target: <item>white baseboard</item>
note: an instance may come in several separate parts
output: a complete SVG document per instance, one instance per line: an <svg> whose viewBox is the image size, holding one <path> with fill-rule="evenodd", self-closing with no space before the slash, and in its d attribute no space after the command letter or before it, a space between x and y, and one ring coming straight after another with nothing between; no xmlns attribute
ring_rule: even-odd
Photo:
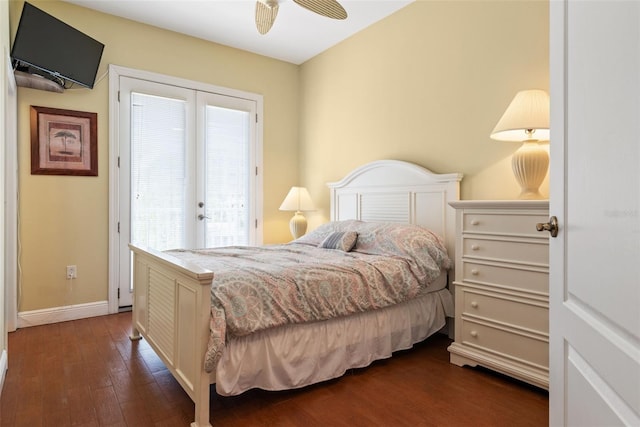
<svg viewBox="0 0 640 427"><path fill-rule="evenodd" d="M18 328L34 326L67 321L105 315L109 314L108 301L100 301L96 302L37 310L20 312L18 314Z"/></svg>
<svg viewBox="0 0 640 427"><path fill-rule="evenodd" d="M0 396L2 393L3 387L7 369L8 369L8 362L7 353L6 349L2 349L2 352L0 356Z"/></svg>

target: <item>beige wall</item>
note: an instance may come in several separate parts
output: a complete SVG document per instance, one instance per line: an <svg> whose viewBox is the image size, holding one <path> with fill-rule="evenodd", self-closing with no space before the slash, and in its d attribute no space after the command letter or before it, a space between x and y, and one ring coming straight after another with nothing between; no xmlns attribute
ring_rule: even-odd
<svg viewBox="0 0 640 427"><path fill-rule="evenodd" d="M311 60L300 67L92 11L59 1L32 2L37 6L106 44L98 76L104 74L109 63L157 72L264 95L265 243L288 241L288 214L277 210L290 185L307 185L319 211L309 214L310 230L328 218L329 201L326 182L338 180L349 170L369 161L388 158L412 161L440 173L463 172L462 197L466 199L507 199L516 197L518 189L510 170L510 157L518 145L490 140L487 136L516 92L526 88L548 88L548 5L546 1L418 1ZM107 300L108 234L108 86L106 78L90 90L72 90L57 94L21 88L19 92L20 189L22 292L20 311ZM30 175L29 134L29 105L98 112L99 177L51 177ZM15 33L23 1L10 0L11 35ZM71 288L65 277L65 265L78 264L78 278ZM548 194L548 184L543 184L543 193Z"/></svg>
<svg viewBox="0 0 640 427"><path fill-rule="evenodd" d="M68 90L61 94L19 88L20 221L22 284L19 311L24 311L106 300L108 288L108 77L91 89ZM298 66L155 28L58 1L33 1L34 5L106 44L98 75L103 75L110 64L152 71L264 95L264 200L265 243L289 240L288 214L277 210L289 187L297 181ZM98 112L99 177L77 177L30 175L30 162L29 105ZM15 33L22 9L22 1L11 0L10 4L11 34ZM79 277L72 285L65 277L66 265L77 264Z"/></svg>
<svg viewBox="0 0 640 427"><path fill-rule="evenodd" d="M493 141L488 136L517 91L530 88L548 89L548 3L544 1L418 1L307 62L301 66L300 179L321 209L309 217L310 229L329 218L329 198L325 183L338 180L356 166L378 159L398 159L414 162L439 173L460 172L465 175L460 189L463 199L513 199L520 191L510 169L510 156L519 146L513 143ZM540 189L548 195L548 182Z"/></svg>

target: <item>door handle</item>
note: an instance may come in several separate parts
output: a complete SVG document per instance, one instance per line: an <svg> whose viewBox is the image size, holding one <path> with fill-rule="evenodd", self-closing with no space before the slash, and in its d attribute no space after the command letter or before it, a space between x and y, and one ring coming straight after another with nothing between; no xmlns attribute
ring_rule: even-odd
<svg viewBox="0 0 640 427"><path fill-rule="evenodd" d="M204 215L204 214L200 214L197 216L198 220L210 219L210 217Z"/></svg>
<svg viewBox="0 0 640 427"><path fill-rule="evenodd" d="M557 237L559 227L558 226L558 221L556 216L551 216L548 223L537 223L536 226L536 230L539 231L549 231L551 237Z"/></svg>

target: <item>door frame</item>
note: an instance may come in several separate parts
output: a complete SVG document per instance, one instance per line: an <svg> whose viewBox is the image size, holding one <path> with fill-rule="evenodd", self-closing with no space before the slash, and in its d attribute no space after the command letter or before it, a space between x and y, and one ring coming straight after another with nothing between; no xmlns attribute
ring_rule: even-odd
<svg viewBox="0 0 640 427"><path fill-rule="evenodd" d="M5 140L4 155L4 172L2 176L4 180L4 198L5 206L3 226L4 230L4 281L5 285L4 302L5 312L3 318L6 322L5 329L8 333L17 330L18 320L18 285L19 281L18 232L18 161L17 112L17 87L9 54L5 51L0 66L6 70L5 97L0 109L4 108L5 130L2 136Z"/></svg>
<svg viewBox="0 0 640 427"><path fill-rule="evenodd" d="M110 63L109 68L109 225L108 300L109 313L117 313L119 309L118 291L119 287L119 243L120 235L118 230L120 202L119 195L119 166L120 148L118 131L119 127L119 83L120 77L127 77L183 87L200 91L216 93L227 96L256 100L256 151L255 155L257 167L256 180L257 193L254 198L256 205L256 228L255 232L258 237L256 244L262 244L261 237L263 233L263 175L262 171L263 157L263 99L262 95L161 74L142 70L133 69L116 65Z"/></svg>
<svg viewBox="0 0 640 427"><path fill-rule="evenodd" d="M565 37L566 3L562 1L550 2L549 10L550 20L550 79L551 107L550 122L551 136L549 182L554 184L549 187L549 212L563 222L566 218L565 175L566 170L565 159L565 113L566 67L565 62L566 54ZM565 399L564 356L565 352L562 328L562 319L558 317L558 309L555 304L562 304L564 300L565 284L566 280L564 266L565 231L561 226L555 239L549 239L549 295L550 303L549 318L549 426L563 426L565 422Z"/></svg>

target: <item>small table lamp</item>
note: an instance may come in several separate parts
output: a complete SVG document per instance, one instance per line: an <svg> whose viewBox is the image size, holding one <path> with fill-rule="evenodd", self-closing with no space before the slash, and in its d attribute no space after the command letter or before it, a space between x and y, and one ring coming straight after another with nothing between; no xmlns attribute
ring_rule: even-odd
<svg viewBox="0 0 640 427"><path fill-rule="evenodd" d="M549 155L547 150L539 144L539 141L549 142L549 96L544 90L526 90L518 92L493 130L490 136L494 140L523 142L522 146L512 155L512 170L521 188L520 199L539 199L543 198L538 190L547 173L549 162Z"/></svg>
<svg viewBox="0 0 640 427"><path fill-rule="evenodd" d="M295 211L294 215L291 219L289 224L291 233L295 240L305 234L307 227L307 219L302 215L302 211L311 211L315 209L310 196L306 188L302 187L292 187L282 203L279 210L284 211Z"/></svg>

